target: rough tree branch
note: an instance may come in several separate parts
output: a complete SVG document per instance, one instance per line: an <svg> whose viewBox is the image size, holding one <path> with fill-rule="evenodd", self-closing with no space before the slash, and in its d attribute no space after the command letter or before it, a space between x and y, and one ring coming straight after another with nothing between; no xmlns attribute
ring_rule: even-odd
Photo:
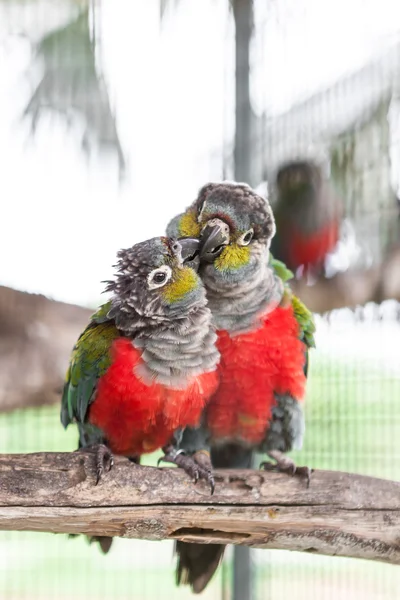
<svg viewBox="0 0 400 600"><path fill-rule="evenodd" d="M92 534L156 540L175 539L207 543L214 542L242 544L260 548L288 549L330 555L337 555L370 559L400 564L400 483L352 474L324 471L315 471L309 490L301 481L279 474L256 471L217 471L216 476L216 493L210 496L208 487L201 482L194 486L183 472L176 469L140 467L118 457L114 469L95 487L94 482L94 457L89 453L40 453L26 455L0 455L0 529Z"/></svg>

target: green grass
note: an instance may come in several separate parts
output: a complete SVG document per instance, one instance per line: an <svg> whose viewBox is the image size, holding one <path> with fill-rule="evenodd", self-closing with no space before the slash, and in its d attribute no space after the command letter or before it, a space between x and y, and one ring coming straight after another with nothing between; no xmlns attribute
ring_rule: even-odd
<svg viewBox="0 0 400 600"><path fill-rule="evenodd" d="M15 600L24 598L36 600L65 599L106 600L154 600L161 599L182 600L193 598L187 590L175 588L173 576L172 544L117 539L110 554L104 557L95 546L89 546L84 538L69 539L62 535L15 532L0 532L0 599ZM297 462L317 468L339 469L400 480L400 465L397 442L400 437L400 413L398 409L400 394L400 379L361 365L355 369L340 363L331 364L316 355L312 363L306 406L307 428L304 449L293 455ZM376 600L393 600L400 586L400 570L390 565L343 559L305 555L280 551L256 551L258 596L264 600L290 598L297 600L351 600L357 597ZM65 432L59 422L58 407L39 408L0 416L0 452L68 451L76 449L77 433L72 426ZM221 572L203 596L202 600L221 599ZM146 458L146 464L155 464L157 456L153 455Z"/></svg>

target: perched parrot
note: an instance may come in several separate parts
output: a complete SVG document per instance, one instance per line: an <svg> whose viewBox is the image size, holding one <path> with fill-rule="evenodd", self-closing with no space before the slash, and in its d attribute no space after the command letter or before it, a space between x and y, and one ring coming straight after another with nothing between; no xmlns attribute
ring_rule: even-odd
<svg viewBox="0 0 400 600"><path fill-rule="evenodd" d="M278 171L276 179L276 200L273 206L276 225L276 233L271 243L271 251L274 257L285 263L288 268L296 272L300 269L302 273L316 276L322 272L327 254L333 251L338 242L342 213L342 206L322 172L318 166L308 161L298 161L285 164Z"/></svg>
<svg viewBox="0 0 400 600"><path fill-rule="evenodd" d="M210 478L209 473L193 467L193 460L175 451L176 439L186 425L198 425L205 405L217 386L217 364L220 357L215 345L216 336L202 283L195 270L184 263L193 259L198 247L198 240L184 240L177 242L164 237L151 239L119 252L115 281L108 282L107 291L112 293L111 300L96 312L74 347L62 396L61 421L65 428L72 422L78 422L80 448L92 447L96 454L97 484L105 470L110 470L113 465L113 453L126 456L137 462L140 455L163 448L171 460L186 470L192 476ZM95 538L100 544L103 552L107 552L111 544L111 538Z"/></svg>
<svg viewBox="0 0 400 600"><path fill-rule="evenodd" d="M187 236L200 238L200 271L218 335L217 346L221 354L219 368L219 386L206 408L201 427L185 429L180 447L190 455L200 451L211 451L210 467L229 468L250 468L254 452L267 453L274 463L261 463L264 468L273 468L310 479L310 468L297 466L284 453L301 447L305 427L301 402L304 398L308 363L308 349L314 346L314 326L311 313L292 293L286 282L292 275L285 265L269 256L269 248L275 229L273 214L268 203L245 184L223 183L209 183L200 190L197 200L182 214L174 218L167 228L168 234L181 238ZM195 593L200 593L207 585L223 556L224 546L216 544L200 545L178 542L175 549L178 555L177 582L189 584Z"/></svg>

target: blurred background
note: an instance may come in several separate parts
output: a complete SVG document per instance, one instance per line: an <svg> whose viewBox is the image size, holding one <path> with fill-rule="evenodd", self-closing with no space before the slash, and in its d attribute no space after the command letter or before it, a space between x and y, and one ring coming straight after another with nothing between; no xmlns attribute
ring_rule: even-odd
<svg viewBox="0 0 400 600"><path fill-rule="evenodd" d="M117 249L164 232L167 221L193 201L199 187L210 180L231 179L246 181L267 195L277 212L284 196L307 192L311 214L331 215L337 231L327 255L311 270L295 263L293 287L317 314L317 351L313 351L306 403L307 432L303 451L293 458L315 468L344 470L399 480L400 457L396 442L400 436L400 223L399 216L400 170L400 5L390 0L115 0L0 0L0 153L4 167L0 179L2 217L0 236L0 452L68 451L76 448L77 436L72 427L65 433L59 422L60 389L72 346L94 308L102 301L102 280L109 278ZM0 532L0 599L186 599L191 597L190 591L174 587L172 544L117 539L108 557L82 539L50 534ZM264 600L395 599L400 587L400 570L392 565L279 551L260 550L235 556L246 567L239 581L233 577L233 552L228 553L222 570L203 594L204 600ZM302 161L287 178L277 182L277 173L284 164ZM150 455L145 462L154 465L156 457Z"/></svg>

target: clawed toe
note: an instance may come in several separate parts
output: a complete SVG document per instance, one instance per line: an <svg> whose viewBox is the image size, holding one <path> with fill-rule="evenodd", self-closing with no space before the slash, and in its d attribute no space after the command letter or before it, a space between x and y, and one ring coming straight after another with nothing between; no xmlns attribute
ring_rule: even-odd
<svg viewBox="0 0 400 600"><path fill-rule="evenodd" d="M260 469L268 471L276 471L278 470L277 465L269 461L264 461L260 463L259 468Z"/></svg>
<svg viewBox="0 0 400 600"><path fill-rule="evenodd" d="M211 472L207 472L207 476L206 479L209 485L210 485L211 495L213 495L215 490L215 481L212 473Z"/></svg>
<svg viewBox="0 0 400 600"><path fill-rule="evenodd" d="M206 465L204 460L198 456L201 453L196 453L193 457L186 455L183 450L176 450L172 448L167 448L164 455L157 460L157 467L163 462L168 462L176 465L184 470L187 475L193 480L195 484L201 479L207 481L210 486L211 491L211 495L214 493L215 483L211 468Z"/></svg>
<svg viewBox="0 0 400 600"><path fill-rule="evenodd" d="M312 469L307 466L302 466L304 467L296 467L295 473L293 473L297 476L304 478L306 482L307 488L310 486L311 476L313 472L313 469Z"/></svg>
<svg viewBox="0 0 400 600"><path fill-rule="evenodd" d="M95 472L96 480L95 485L97 485L105 472L110 472L114 465L114 457L110 449L104 444L96 444L85 447L81 447L73 452L88 452L91 454L95 453Z"/></svg>
<svg viewBox="0 0 400 600"><path fill-rule="evenodd" d="M198 466L199 470L199 477L208 483L211 491L211 495L213 495L215 490L215 482L213 474L213 470L209 451L201 450L196 452L193 456L194 460Z"/></svg>
<svg viewBox="0 0 400 600"><path fill-rule="evenodd" d="M97 486L102 477L104 472L110 472L114 464L114 458L112 453L108 447L102 444L96 448L96 484Z"/></svg>
<svg viewBox="0 0 400 600"><path fill-rule="evenodd" d="M307 489L309 486L313 470L306 466L298 467L295 465L294 461L280 452L276 451L271 451L270 455L275 461L275 463L264 461L260 463L259 468L269 471L276 471L285 473L292 477L294 476L306 479Z"/></svg>
<svg viewBox="0 0 400 600"><path fill-rule="evenodd" d="M190 457L185 454L182 450L174 451L176 450L169 450L166 454L159 459L157 463L157 467L162 462L168 462L176 465L184 470L189 476L196 484L200 476L199 468L195 461Z"/></svg>

